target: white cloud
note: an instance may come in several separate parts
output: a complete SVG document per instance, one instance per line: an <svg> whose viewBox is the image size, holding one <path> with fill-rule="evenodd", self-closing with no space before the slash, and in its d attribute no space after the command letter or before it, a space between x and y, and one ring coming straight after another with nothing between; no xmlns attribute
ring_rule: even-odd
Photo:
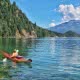
<svg viewBox="0 0 80 80"><path fill-rule="evenodd" d="M53 27L57 25L53 22L49 24L49 27Z"/></svg>
<svg viewBox="0 0 80 80"><path fill-rule="evenodd" d="M58 10L62 15L62 20L63 22L71 20L80 20L80 6L76 7L75 8L72 4L70 5L65 5L61 4L63 5L59 5L59 10Z"/></svg>

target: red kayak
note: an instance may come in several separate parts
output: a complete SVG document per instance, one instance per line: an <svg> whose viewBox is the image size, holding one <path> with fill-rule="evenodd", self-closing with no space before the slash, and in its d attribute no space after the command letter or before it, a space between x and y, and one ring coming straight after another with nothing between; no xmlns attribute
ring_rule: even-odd
<svg viewBox="0 0 80 80"><path fill-rule="evenodd" d="M18 63L19 62L32 62L31 58L30 60L29 58L28 60L23 57L15 57L11 58L11 55L8 53L4 51L0 51L1 53L1 55L2 53L4 57L8 59L13 61L14 62Z"/></svg>

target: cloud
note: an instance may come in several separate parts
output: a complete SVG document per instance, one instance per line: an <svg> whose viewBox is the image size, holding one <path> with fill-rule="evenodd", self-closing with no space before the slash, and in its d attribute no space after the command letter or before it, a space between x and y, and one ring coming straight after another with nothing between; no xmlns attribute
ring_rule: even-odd
<svg viewBox="0 0 80 80"><path fill-rule="evenodd" d="M53 27L57 25L53 22L49 24L49 27Z"/></svg>
<svg viewBox="0 0 80 80"><path fill-rule="evenodd" d="M80 6L76 7L71 4L69 5L60 4L62 5L59 5L58 13L59 11L62 15L62 20L63 22L71 20L80 20Z"/></svg>

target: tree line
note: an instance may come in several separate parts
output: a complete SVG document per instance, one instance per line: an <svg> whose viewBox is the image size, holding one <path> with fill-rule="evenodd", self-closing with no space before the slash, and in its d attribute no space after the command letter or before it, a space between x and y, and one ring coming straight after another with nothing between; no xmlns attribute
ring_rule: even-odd
<svg viewBox="0 0 80 80"><path fill-rule="evenodd" d="M52 32L46 29L40 28L42 27L37 26L36 22L34 23L31 22L27 17L17 6L15 2L14 1L11 5L10 0L0 0L0 36L3 37L16 36L16 31L17 29L22 36L22 29L25 29L27 33L28 31L31 35L31 31L33 31L34 30L37 35L37 37L53 36L57 36L55 35L59 36L61 35L61 34L54 32Z"/></svg>

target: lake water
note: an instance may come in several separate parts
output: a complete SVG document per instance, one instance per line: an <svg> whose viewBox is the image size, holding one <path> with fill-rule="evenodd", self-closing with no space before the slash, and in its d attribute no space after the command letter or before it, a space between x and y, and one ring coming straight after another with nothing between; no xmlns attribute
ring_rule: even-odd
<svg viewBox="0 0 80 80"><path fill-rule="evenodd" d="M0 40L0 49L3 50L7 51L7 52L11 53L15 48L20 50L20 53L18 53L26 58L30 58L34 61L30 64L26 64L22 63L17 64L16 67L13 67L13 65L12 61L9 61L5 64L2 63L2 60L0 60L0 80L80 80L80 38L46 38L30 39L16 39L18 40L14 39L10 39L12 38L8 39L3 38L1 39Z"/></svg>

